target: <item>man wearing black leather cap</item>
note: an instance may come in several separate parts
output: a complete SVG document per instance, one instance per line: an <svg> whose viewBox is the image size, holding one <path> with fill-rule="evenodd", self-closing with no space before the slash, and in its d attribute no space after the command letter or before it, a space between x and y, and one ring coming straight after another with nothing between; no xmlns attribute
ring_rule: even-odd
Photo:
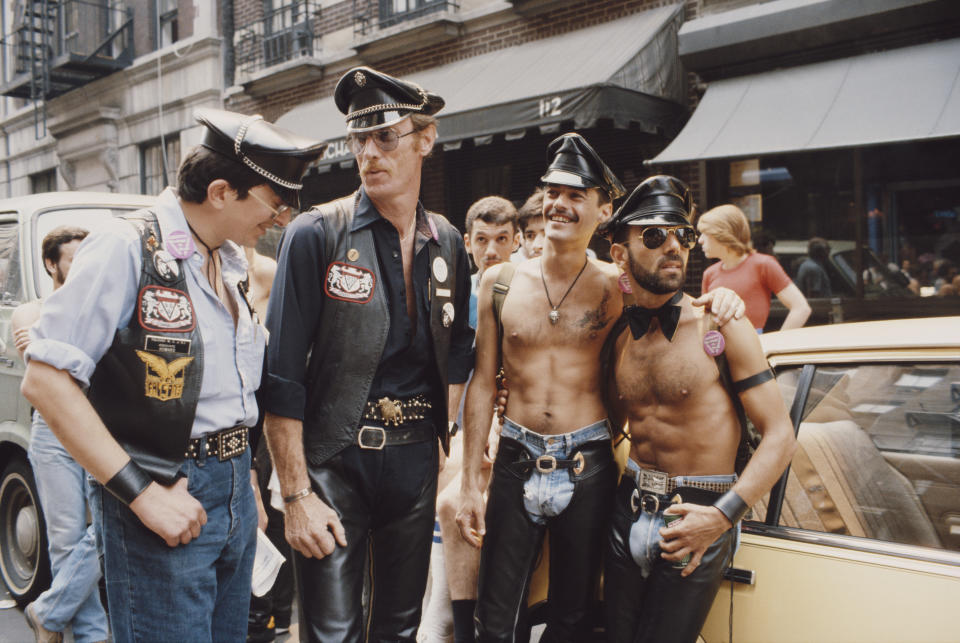
<svg viewBox="0 0 960 643"><path fill-rule="evenodd" d="M477 638L481 641L509 641L524 637L524 614L530 574L537 559L544 533L551 529L551 565L547 625L543 640L583 641L589 628L588 609L599 571L601 546L615 483L616 470L610 446L610 430L599 389L599 351L619 303L609 265L587 257L586 250L596 228L612 214L612 200L623 193L623 186L584 138L577 134L564 134L550 143L547 154L549 166L543 178L546 243L541 257L519 264L503 264L488 269L482 278L478 300L477 362L465 405L464 468L458 519L464 539L482 548L476 615ZM509 382L510 396L484 515L479 472L490 419L501 347L503 369ZM502 304L502 335L498 326L493 292L510 289Z"/></svg>
<svg viewBox="0 0 960 643"><path fill-rule="evenodd" d="M473 363L473 332L467 324L470 287L468 259L460 233L441 216L426 211L418 201L422 165L437 137L434 114L444 105L440 97L417 86L363 66L347 71L335 89L335 102L347 119L347 141L357 161L362 185L357 193L302 214L286 232L281 243L278 270L268 310L271 343L269 352L265 430L286 505L286 538L296 551L295 567L300 595L302 636L309 641L414 641L427 577L434 518L439 446L449 447L448 420L455 417L463 386ZM364 619L362 597L366 562L372 583L368 617Z"/></svg>
<svg viewBox="0 0 960 643"><path fill-rule="evenodd" d="M696 243L696 234L688 219L694 209L688 188L675 177L653 176L640 184L613 216L605 231L613 241L611 256L623 275L626 308L608 336L605 356L610 417L630 441L630 458L617 492L604 567L604 592L608 640L616 643L695 641L734 553L741 518L769 490L790 461L794 447L793 430L778 389L749 320L740 318L715 329L694 306L694 300L681 292L689 251ZM763 438L739 479L735 466L744 428L744 410Z"/></svg>
<svg viewBox="0 0 960 643"><path fill-rule="evenodd" d="M242 286L247 266L241 246L253 244L273 224L285 225L307 164L321 154L324 146L250 116L210 109L198 111L197 119L207 127L203 143L190 151L180 167L177 188L164 190L155 206L111 222L88 236L76 254L67 283L47 299L26 354L28 365L21 389L69 451L101 484L104 565L112 633L114 641L244 641L258 516L250 474L249 430L259 416L255 396L263 365L266 335L248 307Z"/></svg>

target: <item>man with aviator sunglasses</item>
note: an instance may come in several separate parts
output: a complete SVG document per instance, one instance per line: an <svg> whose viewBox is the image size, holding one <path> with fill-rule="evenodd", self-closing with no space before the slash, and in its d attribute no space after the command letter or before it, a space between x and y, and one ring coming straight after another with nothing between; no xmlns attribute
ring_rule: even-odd
<svg viewBox="0 0 960 643"><path fill-rule="evenodd" d="M356 193L301 214L286 231L280 245L277 274L268 309L269 346L265 430L286 507L285 536L295 551L294 562L303 617L299 624L303 641L413 641L418 627L431 549L440 446L449 449L449 420L455 419L464 383L473 365L473 330L467 325L470 288L469 262L461 234L440 215L426 211L418 200L422 165L437 137L435 114L445 105L442 98L411 83L362 66L348 71L337 84L334 101L347 118L347 142L356 159L362 186ZM365 570L369 568L372 596L366 621L362 604Z"/></svg>
<svg viewBox="0 0 960 643"><path fill-rule="evenodd" d="M718 330L710 328L690 297L682 293L689 251L696 245L696 235L688 220L694 206L687 186L672 176L653 176L640 184L613 216L605 232L612 238L611 256L626 283L623 314L611 330L604 349L607 404L614 426L623 427L631 452L618 489L608 537L604 573L604 588L607 636L612 643L671 641L695 641L737 546L740 520L774 483L790 461L794 448L793 428L753 327L747 317L728 322ZM735 469L744 427L744 411L763 439L739 478Z"/></svg>

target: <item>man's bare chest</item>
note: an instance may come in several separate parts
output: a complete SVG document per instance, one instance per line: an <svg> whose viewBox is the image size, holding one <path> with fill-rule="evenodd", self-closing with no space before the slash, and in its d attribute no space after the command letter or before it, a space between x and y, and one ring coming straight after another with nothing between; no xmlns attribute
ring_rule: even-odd
<svg viewBox="0 0 960 643"><path fill-rule="evenodd" d="M504 346L522 349L558 347L568 345L579 346L596 344L598 352L619 310L619 301L614 301L614 293L600 280L584 283L578 292L573 292L557 307L556 297L552 307L544 292L542 282L517 277L504 304L501 317L504 331Z"/></svg>
<svg viewBox="0 0 960 643"><path fill-rule="evenodd" d="M618 342L619 352L615 363L614 380L618 396L628 407L647 406L682 406L717 382L719 374L713 357L706 354L695 325L680 329L671 343L661 336L633 340L628 328Z"/></svg>

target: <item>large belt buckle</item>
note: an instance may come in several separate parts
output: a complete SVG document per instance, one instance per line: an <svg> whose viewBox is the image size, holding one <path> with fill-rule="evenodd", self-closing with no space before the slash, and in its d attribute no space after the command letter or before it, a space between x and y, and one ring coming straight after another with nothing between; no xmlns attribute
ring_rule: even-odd
<svg viewBox="0 0 960 643"><path fill-rule="evenodd" d="M403 416L401 403L387 397L383 397L377 401L377 407L380 413L382 421L387 424L391 423L396 426L403 422Z"/></svg>
<svg viewBox="0 0 960 643"><path fill-rule="evenodd" d="M242 426L230 430L222 431L217 434L218 450L218 459L222 462L232 458L243 453L247 447L247 428Z"/></svg>
<svg viewBox="0 0 960 643"><path fill-rule="evenodd" d="M640 469L638 485L640 490L660 495L666 495L668 483L669 478L668 473L654 470Z"/></svg>
<svg viewBox="0 0 960 643"><path fill-rule="evenodd" d="M550 473L556 470L557 466L557 461L555 457L551 455L540 455L535 462L535 467L538 472L542 474Z"/></svg>
<svg viewBox="0 0 960 643"><path fill-rule="evenodd" d="M363 449L382 450L386 443L386 432L384 428L380 427L366 425L361 427L357 438L358 446ZM379 435L379 444L369 444L364 442L364 434L368 432Z"/></svg>

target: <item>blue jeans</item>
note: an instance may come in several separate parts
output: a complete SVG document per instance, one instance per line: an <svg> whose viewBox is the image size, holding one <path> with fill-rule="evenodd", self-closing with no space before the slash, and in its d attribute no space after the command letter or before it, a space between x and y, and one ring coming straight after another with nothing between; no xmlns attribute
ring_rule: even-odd
<svg viewBox="0 0 960 643"><path fill-rule="evenodd" d="M523 445L533 458L543 455L551 455L559 459L568 459L577 447L593 441L609 441L611 434L608 421L603 420L569 433L557 435L541 435L513 422L505 417L500 436L515 440ZM536 524L545 525L548 518L558 516L569 505L574 493L574 483L567 470L559 469L549 473L541 473L535 470L524 485L523 502L529 517Z"/></svg>
<svg viewBox="0 0 960 643"><path fill-rule="evenodd" d="M35 612L45 628L54 631L63 631L71 625L76 643L107 640L107 618L100 600L98 584L101 574L93 524L87 525L86 499L87 487L87 474L59 442L39 414L34 413L30 445L28 451L46 524L49 554L53 576L51 587L40 595L34 603Z"/></svg>
<svg viewBox="0 0 960 643"><path fill-rule="evenodd" d="M129 508L101 487L104 564L111 626L115 643L146 641L161 643L201 642L205 641L242 642L246 639L252 570L255 551L257 515L250 479L250 450L244 454L223 462L214 457L185 460L179 472L188 479L188 491L205 509L208 521L197 538L184 545L169 547L158 535L146 528Z"/></svg>

